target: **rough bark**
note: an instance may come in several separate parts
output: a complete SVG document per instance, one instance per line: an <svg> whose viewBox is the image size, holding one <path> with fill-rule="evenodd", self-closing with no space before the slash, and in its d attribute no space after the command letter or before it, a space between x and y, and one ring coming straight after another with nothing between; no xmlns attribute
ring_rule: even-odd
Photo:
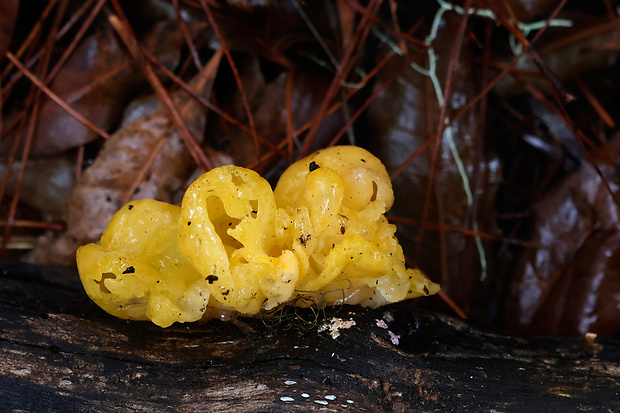
<svg viewBox="0 0 620 413"><path fill-rule="evenodd" d="M232 322L215 321L161 329L149 323L118 320L98 309L86 296L74 271L0 261L0 392L4 411L61 411L84 412L135 411L299 412L306 411L499 411L506 412L537 411L544 406L546 411L620 411L620 344L606 341L600 351L592 347L582 348L580 341L564 339L523 339L503 335L450 317L402 306L373 310L351 307L325 310L327 319L355 320L355 325L339 330L339 337L294 323L271 327L259 319L237 319Z"/></svg>

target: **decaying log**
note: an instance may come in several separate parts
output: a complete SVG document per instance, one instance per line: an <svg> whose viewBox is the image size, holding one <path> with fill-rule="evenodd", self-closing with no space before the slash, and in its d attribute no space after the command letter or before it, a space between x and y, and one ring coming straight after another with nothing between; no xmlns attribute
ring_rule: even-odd
<svg viewBox="0 0 620 413"><path fill-rule="evenodd" d="M84 412L135 411L213 412L392 411L510 411L620 411L620 343L602 341L602 347L582 347L579 341L563 339L523 339L502 335L447 316L402 306L371 310L354 307L326 309L327 320L343 320L339 331L336 324L320 333L316 325L306 329L298 323L269 326L259 319L240 318L232 321L212 321L204 324L176 325L164 330L150 323L119 320L104 313L87 298L74 271L40 267L0 260L0 411L61 411Z"/></svg>

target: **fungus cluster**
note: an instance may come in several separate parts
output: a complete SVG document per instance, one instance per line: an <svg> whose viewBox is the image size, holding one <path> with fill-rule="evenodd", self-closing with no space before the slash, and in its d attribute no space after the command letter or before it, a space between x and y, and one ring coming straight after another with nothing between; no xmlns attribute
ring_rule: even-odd
<svg viewBox="0 0 620 413"><path fill-rule="evenodd" d="M180 207L152 200L131 201L112 218L99 243L82 246L77 253L78 268L83 285L90 298L108 313L124 319L150 320L163 328L177 322L191 322L223 312L234 311L251 315L291 302L297 297L320 294L323 303L329 305L345 303L374 307L407 299L436 293L440 288L416 269L406 269L403 252L394 234L396 229L383 215L393 204L393 192L387 171L378 159L364 149L352 146L340 146L319 151L292 165L285 171L274 191L265 179L252 170L230 165L213 169L200 177L187 189Z"/></svg>

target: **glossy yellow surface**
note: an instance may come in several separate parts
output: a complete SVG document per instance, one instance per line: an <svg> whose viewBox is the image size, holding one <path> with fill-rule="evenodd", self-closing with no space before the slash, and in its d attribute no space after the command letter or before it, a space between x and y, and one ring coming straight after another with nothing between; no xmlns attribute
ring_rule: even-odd
<svg viewBox="0 0 620 413"><path fill-rule="evenodd" d="M80 247L77 252L77 264L82 283L89 297L108 313L124 319L144 320L149 319L159 326L166 327L176 322L198 321L206 310L210 294L203 276L192 266L178 248L178 223L182 208L148 199L130 202L114 215L98 244L90 244Z"/></svg>
<svg viewBox="0 0 620 413"><path fill-rule="evenodd" d="M394 234L397 228L388 222L383 214L392 206L394 198L390 178L385 168L378 158L361 148L353 146L338 146L319 151L292 165L283 173L274 192L277 205L281 208L283 217L290 217L287 225L286 218L276 223L298 258L300 262L307 263L307 270L300 275L297 289L307 291L333 291L325 296L328 303L343 302L374 307L388 303L435 293L439 290L439 286L431 282L418 270L406 269L403 251Z"/></svg>
<svg viewBox="0 0 620 413"><path fill-rule="evenodd" d="M383 215L393 204L393 194L388 174L379 160L363 148L343 146L320 151L290 166L284 173L273 192L268 182L253 171L235 166L223 166L207 172L188 188L180 208L150 200L131 202L116 214L102 238L101 245L90 244L78 250L78 266L85 289L91 298L106 311L122 318L149 319L163 327L178 322L194 321L201 318L207 307L227 308L251 315L290 302L300 296L328 305L341 303L360 304L373 307L410 298L436 293L440 289L419 271L405 268L403 252L394 235L395 229ZM135 270L127 274L129 266Z"/></svg>

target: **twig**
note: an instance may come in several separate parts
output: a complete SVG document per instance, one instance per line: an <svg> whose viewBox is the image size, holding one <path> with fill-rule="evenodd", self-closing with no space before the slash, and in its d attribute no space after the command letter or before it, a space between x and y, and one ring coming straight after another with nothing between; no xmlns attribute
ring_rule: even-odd
<svg viewBox="0 0 620 413"><path fill-rule="evenodd" d="M434 193L434 197L436 205L437 217L437 226L439 238L440 271L440 280L441 285L448 285L448 263L446 241L446 228L444 224L445 220L444 206L442 194L438 180L435 180L433 184Z"/></svg>
<svg viewBox="0 0 620 413"><path fill-rule="evenodd" d="M9 241L11 232L15 219L23 185L27 164L36 126L41 101L40 97L42 88L35 91L34 103L30 117L25 143L22 154L21 166L10 207L8 216L0 248L0 256L4 255ZM52 36L49 37L45 45L45 52L43 60L40 61L40 72L43 77L48 68L53 48L54 36L58 29L69 0L60 0L51 29ZM17 66L21 63L16 59L9 59ZM12 54L7 52L7 57Z"/></svg>
<svg viewBox="0 0 620 413"><path fill-rule="evenodd" d="M288 145L288 159L289 163L293 163L294 140L296 140L296 136L293 124L292 92L293 82L295 71L291 69L287 74L285 93L286 93L286 124L287 136L286 140Z"/></svg>
<svg viewBox="0 0 620 413"><path fill-rule="evenodd" d="M441 290L437 293L437 295L441 301L442 300L445 303L461 318L467 320L468 318L465 312L446 294Z"/></svg>
<svg viewBox="0 0 620 413"><path fill-rule="evenodd" d="M247 95L235 63L230 52L226 42L212 13L206 1L207 0L200 0L200 3L217 37L220 41L221 47L227 59L232 71L238 87L241 94L243 103L246 111L257 153L256 157L259 161L257 165L258 172L262 172L262 163L260 162L261 156L261 149L255 126L254 120Z"/></svg>
<svg viewBox="0 0 620 413"><path fill-rule="evenodd" d="M327 146L332 146L336 144L363 112L377 97L382 92L407 69L410 68L411 63L417 60L421 56L423 52L421 52L416 55L408 59L404 65L399 69L374 91L350 118L341 129L339 133L331 140Z"/></svg>
<svg viewBox="0 0 620 413"><path fill-rule="evenodd" d="M120 203L124 205L130 201L136 190L144 180L149 170L152 166L167 141L167 138L160 138L155 144L152 148L148 157L138 172L135 176L131 185L123 195ZM163 136L169 135L171 131L169 130Z"/></svg>
<svg viewBox="0 0 620 413"><path fill-rule="evenodd" d="M598 99L596 97L578 76L575 80L577 85L584 94L591 105L596 112L603 121L607 127L611 128L615 128L615 123L613 119L605 109Z"/></svg>
<svg viewBox="0 0 620 413"><path fill-rule="evenodd" d="M494 241L501 241L509 244L532 248L537 248L539 245L512 237L507 237L490 234L486 232L478 231L466 228L431 222L424 222L410 218L390 215L387 217L388 221L392 223L415 227L419 227L424 226L426 229L434 231L442 231L459 233L465 236L474 238L477 237ZM525 216L530 216L527 214L522 214Z"/></svg>
<svg viewBox="0 0 620 413"><path fill-rule="evenodd" d="M380 26L380 27L388 32L393 36L401 41L405 41L412 44L419 46L425 47L426 46L424 42L414 37L409 33L404 33L396 30L392 28L381 19L377 17L374 13L367 13L363 6L360 5L357 1L353 0L337 0L340 1L345 1L360 14L363 14L368 16L369 21Z"/></svg>
<svg viewBox="0 0 620 413"><path fill-rule="evenodd" d="M198 69L202 68L202 64L199 57L197 50L187 28L187 26L183 18L182 18L179 6L179 0L172 0L173 5L175 12L176 21L180 28L186 43L188 47L194 63Z"/></svg>
<svg viewBox="0 0 620 413"><path fill-rule="evenodd" d="M367 27L367 23L372 10L375 10L380 4L381 0L371 0L366 8L350 44L341 62L337 67L337 71L325 95L317 113L313 118L310 129L304 140L304 144L299 154L298 159L305 157L308 153L321 124L325 116L332 99L335 95L340 86L340 82L344 80L347 76L350 64L357 46L362 40L362 36L363 29Z"/></svg>
<svg viewBox="0 0 620 413"><path fill-rule="evenodd" d="M345 99L348 100L352 98L365 85L380 72L383 67L398 53L393 50L385 55L382 60L373 67L359 83L362 87L351 89L347 94ZM295 134L300 135L312 126L313 121L311 120L296 130ZM419 19L408 31L407 34L410 35L416 31L423 24L423 19ZM341 107L342 102L335 102L329 109L327 112L328 117Z"/></svg>
<svg viewBox="0 0 620 413"><path fill-rule="evenodd" d="M249 135L252 136L252 132L250 128L228 114L218 107L218 105L211 102L198 94L188 86L189 85L177 76L164 65L154 56L144 48L140 48L146 58L155 65L171 80L185 91L194 99L218 115L227 122L236 126ZM279 154L284 158L286 158L286 153L277 146L257 134L258 140L263 144Z"/></svg>
<svg viewBox="0 0 620 413"><path fill-rule="evenodd" d="M8 220L0 220L0 227L5 227L9 226L20 228L29 228L46 229L53 230L62 231L66 229L66 224L61 222L46 222L42 221L22 220L16 219L15 221L14 219L10 225Z"/></svg>
<svg viewBox="0 0 620 413"><path fill-rule="evenodd" d="M28 35L26 39L20 46L15 55L20 59L29 46L40 33L43 23L47 18L53 9L57 1L58 0L50 0L41 15L41 16ZM5 68L2 74L2 78L4 79L12 69L14 67L9 63Z"/></svg>

